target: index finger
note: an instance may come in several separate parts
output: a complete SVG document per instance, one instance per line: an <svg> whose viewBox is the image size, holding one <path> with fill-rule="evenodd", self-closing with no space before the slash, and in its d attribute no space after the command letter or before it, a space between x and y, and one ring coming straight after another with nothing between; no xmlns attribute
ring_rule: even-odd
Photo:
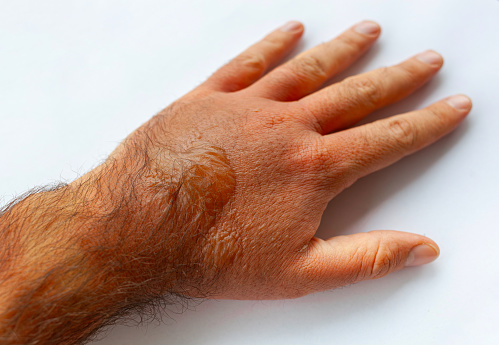
<svg viewBox="0 0 499 345"><path fill-rule="evenodd" d="M304 28L300 22L296 21L291 21L272 32L260 41L253 45L214 73L204 84L210 88L220 91L228 92L237 91L246 88L257 80L271 67L281 60L296 44L302 35Z"/></svg>
<svg viewBox="0 0 499 345"><path fill-rule="evenodd" d="M376 121L368 124L324 136L324 149L329 153L325 154L330 173L330 179L337 178L338 172L348 179L347 184L352 184L358 179L392 164L402 158L429 145L450 132L466 117L472 106L471 101L467 96L457 95L435 103L424 109L403 114Z"/></svg>

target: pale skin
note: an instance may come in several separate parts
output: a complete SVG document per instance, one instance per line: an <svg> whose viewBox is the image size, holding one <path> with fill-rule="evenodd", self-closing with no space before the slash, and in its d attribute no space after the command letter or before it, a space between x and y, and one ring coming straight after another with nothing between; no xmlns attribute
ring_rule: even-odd
<svg viewBox="0 0 499 345"><path fill-rule="evenodd" d="M303 24L291 22L274 31L214 73L209 79L136 130L114 151L105 163L70 184L71 198L57 190L32 196L13 208L11 218L24 207L42 204L45 197L65 201L74 216L67 222L48 222L45 228L55 235L46 239L47 245L36 250L38 263L54 261L53 250L65 235L86 240L71 242L71 255L81 250L89 260L89 272L105 267L106 260L126 261L126 267L92 282L100 306L105 300L107 309L127 307L124 301L139 296L144 288L160 293L177 293L185 296L236 299L270 299L293 298L370 279L379 278L408 266L419 266L435 260L440 252L434 240L417 234L398 231L374 231L324 240L314 237L328 202L358 179L387 166L449 134L471 110L471 102L465 95L457 95L437 102L426 108L390 117L360 126L354 125L374 111L406 97L431 79L444 64L441 56L432 51L421 53L398 64L351 77L323 88L325 82L344 70L369 49L379 36L380 28L375 22L366 21L353 26L338 37L300 54L282 65L276 66L292 49L303 34ZM117 287L130 286L122 295L106 299L106 292L117 289L99 283L110 276ZM127 195L126 216L116 204L118 195ZM80 326L92 332L104 321L93 320ZM33 260L20 259L19 268L34 265ZM162 218L169 206L177 205L173 214ZM152 274L140 279L135 274L145 270ZM13 277L10 284L3 284L0 290L17 285ZM149 251L143 248L153 248L167 234L164 244ZM95 312L91 301L82 308ZM161 235L151 235L153 227L161 230ZM13 297L2 291L3 302ZM98 252L92 248L109 246ZM153 280L159 273L163 275L161 280ZM19 323L9 328L23 327ZM108 220L110 213L117 218Z"/></svg>

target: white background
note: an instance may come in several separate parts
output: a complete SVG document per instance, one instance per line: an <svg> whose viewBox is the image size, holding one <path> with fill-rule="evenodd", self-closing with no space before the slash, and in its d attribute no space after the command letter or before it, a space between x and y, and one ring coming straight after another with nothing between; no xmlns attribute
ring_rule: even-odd
<svg viewBox="0 0 499 345"><path fill-rule="evenodd" d="M288 301L206 301L179 315L171 313L165 324L138 328L116 327L99 344L469 344L499 344L499 233L497 216L499 209L499 135L499 116L497 108L499 71L499 0L382 0L264 1L212 0L208 1L0 0L0 189L1 203L34 186L72 179L96 165L132 130L169 103L200 83L218 67L269 31L290 19L302 20L306 27L305 37L295 53L329 39L356 22L366 18L379 21L384 31L377 45L348 72L354 73L392 64L427 48L435 49L444 55L446 63L438 77L414 96L373 115L372 119L422 107L450 94L465 92L474 100L474 109L466 122L447 138L389 168L363 179L332 201L324 216L319 235L323 237L376 229L397 229L425 234L440 244L442 254L438 261L426 267L408 269L382 279Z"/></svg>

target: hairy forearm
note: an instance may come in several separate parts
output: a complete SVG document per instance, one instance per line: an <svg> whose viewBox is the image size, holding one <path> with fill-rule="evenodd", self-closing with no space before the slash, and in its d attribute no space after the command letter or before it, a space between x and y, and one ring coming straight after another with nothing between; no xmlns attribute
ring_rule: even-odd
<svg viewBox="0 0 499 345"><path fill-rule="evenodd" d="M83 214L79 214L79 202L75 190L70 186L65 186L55 190L37 193L27 197L5 211L1 218L2 247L1 258L3 264L1 274L1 341L6 344L67 343L75 342L88 336L100 323L104 322L106 309L101 308L99 297L107 287L98 283L99 277L91 258L84 252L82 244L85 238L80 231L85 225L79 223ZM107 312L112 311L107 304Z"/></svg>
<svg viewBox="0 0 499 345"><path fill-rule="evenodd" d="M104 243L97 233L99 228L104 226L111 232L118 230L109 228L113 222L115 227L121 227L124 221L120 219L123 215L109 210L107 216L92 214L89 208L93 206L91 200L81 201L82 194L95 192L83 190L90 187L68 185L53 191L34 194L23 200L6 211L1 218L2 246L1 257L3 264L1 275L1 343L14 344L59 343L63 344L81 341L111 319L136 296L130 292L130 283L120 272L124 264L119 257L111 255L111 251L116 252L116 243Z"/></svg>
<svg viewBox="0 0 499 345"><path fill-rule="evenodd" d="M132 310L147 311L154 307L184 296L203 296L208 292L199 290L200 285L211 285L222 259L227 256L221 246L214 246L211 233L218 215L233 194L235 181L224 151L207 143L189 141L180 143L164 142L155 137L153 128L158 128L157 121L164 121L164 111L135 132L117 148L103 164L70 184L44 191L37 191L7 206L0 214L0 343L5 344L68 344L83 342L103 326L112 323Z"/></svg>
<svg viewBox="0 0 499 345"><path fill-rule="evenodd" d="M191 200L180 200L194 195L183 191L188 187L185 164L175 163L160 171L151 164L148 151L141 147L128 144L101 166L74 182L48 191L39 191L6 208L0 216L0 235L2 239L0 250L0 343L5 344L63 344L81 342L102 327L131 310L146 307L153 301L182 293L186 286L193 285L181 278L190 267L192 241L197 241L195 223L187 221L196 211L186 212L185 204ZM203 212L203 217L210 217L209 212Z"/></svg>

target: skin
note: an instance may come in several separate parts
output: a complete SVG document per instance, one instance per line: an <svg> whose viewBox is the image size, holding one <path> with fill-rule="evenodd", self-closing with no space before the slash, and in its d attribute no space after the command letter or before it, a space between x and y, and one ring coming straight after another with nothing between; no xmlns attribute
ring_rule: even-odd
<svg viewBox="0 0 499 345"><path fill-rule="evenodd" d="M60 338L58 343L81 341L133 303L149 303L154 297L169 293L190 297L241 299L269 299L294 298L368 279L379 278L408 266L417 266L431 262L440 254L437 244L425 236L397 231L373 231L323 240L314 237L328 202L358 179L384 167L434 142L454 129L472 109L470 100L462 95L440 101L426 108L359 126L353 126L375 110L404 98L430 80L442 66L443 59L434 51L415 56L395 66L383 68L352 77L322 89L325 82L348 67L374 43L380 34L379 25L366 21L347 30L338 37L309 50L274 68L293 48L303 34L303 24L291 22L270 34L214 73L208 80L172 104L128 136L103 164L65 187L26 198L2 215L2 221L13 225L3 232L23 239L10 249L20 253L3 272L4 283L0 287L2 305L3 335L16 330L19 338L4 343L13 344L24 336L24 343ZM49 325L34 338L28 327L37 314L37 304L31 299L17 299L32 307L19 312L15 296L25 296L19 281L36 281L35 265L53 267L58 261L78 265L78 273L63 271L56 280L40 284L40 305L61 291L70 291L70 299L53 298L55 305L49 314L51 320L60 320L79 301L85 300L73 314L74 334L65 338L60 324ZM46 234L42 245L31 240L29 229L42 226ZM70 210L71 218L63 218L57 210ZM110 269L110 262L120 269Z"/></svg>
<svg viewBox="0 0 499 345"><path fill-rule="evenodd" d="M143 127L143 131L152 132L159 142L189 147L204 142L223 149L236 183L233 191L214 223L201 230L207 234L199 244L200 251L213 247L195 260L208 260L202 267L218 272L217 283L210 282L200 292L218 298L245 299L292 298L365 280L380 277L409 265L419 265L435 260L439 253L438 245L428 237L396 231L376 231L322 240L314 237L327 203L359 178L393 163L433 142L451 131L465 118L471 107L469 100L461 95L464 106L457 109L444 100L436 103L425 109L395 116L358 127L351 127L370 113L407 96L432 78L442 66L444 60L437 54L429 65L414 56L398 65L368 72L321 89L322 84L350 65L372 45L381 32L375 23L369 34L361 33L351 28L336 38L301 54L275 69L270 69L294 47L303 32L303 26L297 22L290 31L276 30L223 67L205 82ZM202 275L193 281L203 281L203 276L212 276L203 270ZM140 142L140 130L131 137ZM166 133L158 128L169 128Z"/></svg>

